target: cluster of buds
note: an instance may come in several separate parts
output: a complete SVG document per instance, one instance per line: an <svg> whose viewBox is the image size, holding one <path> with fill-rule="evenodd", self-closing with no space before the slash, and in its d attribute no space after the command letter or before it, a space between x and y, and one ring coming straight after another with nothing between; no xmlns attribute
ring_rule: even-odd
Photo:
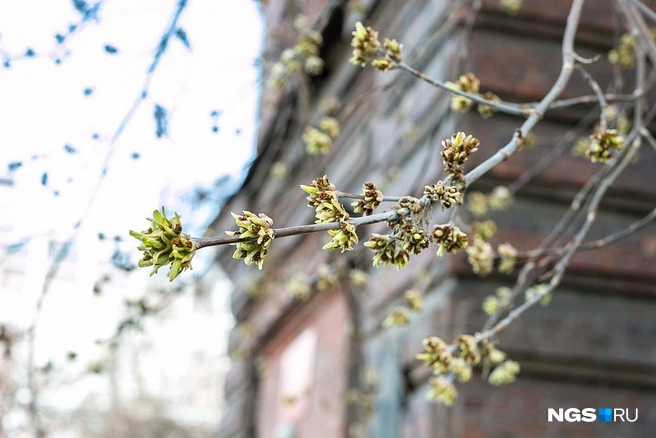
<svg viewBox="0 0 656 438"><path fill-rule="evenodd" d="M609 105L605 108L604 112L608 123L613 128L618 130L619 135L625 136L630 131L632 123L627 117L626 110L620 109L618 105L614 104L615 105ZM596 127L595 132L599 129Z"/></svg>
<svg viewBox="0 0 656 438"><path fill-rule="evenodd" d="M532 132L527 133L529 134L524 135L523 139L518 144L518 150L525 150L532 149L536 146L537 142L537 136Z"/></svg>
<svg viewBox="0 0 656 438"><path fill-rule="evenodd" d="M324 176L312 181L311 186L302 185L300 186L305 192L309 194L307 198L308 206L315 208L317 207L327 200L337 199L336 189L334 185L331 184L327 176Z"/></svg>
<svg viewBox="0 0 656 438"><path fill-rule="evenodd" d="M336 230L329 230L328 232L332 237L331 241L324 245L323 249L337 248L341 249L341 252L353 250L353 244L358 244L358 237L355 231L356 227L348 221L348 214L347 219L340 221L340 229Z"/></svg>
<svg viewBox="0 0 656 438"><path fill-rule="evenodd" d="M472 73L467 73L458 77L458 81L456 83L448 81L444 84L450 89L463 92L465 93L474 94L479 92L480 82L478 78ZM452 94L451 101L451 108L453 112L465 113L469 111L473 105L473 101L466 97L460 95Z"/></svg>
<svg viewBox="0 0 656 438"><path fill-rule="evenodd" d="M363 67L369 62L376 58L381 47L380 41L378 39L378 32L369 27L365 27L360 21L355 24L355 31L352 33L353 37L350 45L353 47L353 55L349 61L354 64Z"/></svg>
<svg viewBox="0 0 656 438"><path fill-rule="evenodd" d="M436 184L426 185L424 189L424 195L430 200L434 202L440 202L443 208L448 209L460 202L461 194L456 186L445 186L442 181L438 181Z"/></svg>
<svg viewBox="0 0 656 438"><path fill-rule="evenodd" d="M484 360L484 363L487 368L495 366L503 362L507 357L506 353L496 348L492 343L488 342L484 342L481 348Z"/></svg>
<svg viewBox="0 0 656 438"><path fill-rule="evenodd" d="M369 240L363 244L374 251L373 261L373 265L377 267L391 264L395 265L398 269L404 268L408 263L410 255L407 250L403 249L402 243L394 236L388 234L384 235L373 233Z"/></svg>
<svg viewBox="0 0 656 438"><path fill-rule="evenodd" d="M500 260L498 268L499 272L507 274L511 274L515 266L517 260L518 252L511 244L507 243L499 244L497 251L500 257Z"/></svg>
<svg viewBox="0 0 656 438"><path fill-rule="evenodd" d="M457 349L459 356L463 359L468 363L472 365L476 365L480 362L481 358L481 353L478 347L478 344L474 336L464 334L459 336L457 340Z"/></svg>
<svg viewBox="0 0 656 438"><path fill-rule="evenodd" d="M488 198L488 204L490 209L494 211L504 210L508 208L512 205L514 199L513 195L509 189L505 186L498 186L493 189Z"/></svg>
<svg viewBox="0 0 656 438"><path fill-rule="evenodd" d="M434 229L431 235L431 238L434 244L438 247L437 252L437 256L443 256L445 252L452 253L450 252L456 253L461 249L467 247L468 243L467 234L461 231L458 227L446 224L448 225L435 225Z"/></svg>
<svg viewBox="0 0 656 438"><path fill-rule="evenodd" d="M381 325L385 328L396 327L401 327L409 325L410 319L408 313L406 309L402 307L397 307L390 312L383 321Z"/></svg>
<svg viewBox="0 0 656 438"><path fill-rule="evenodd" d="M332 144L332 138L327 134L319 129L309 126L305 131L302 137L302 141L306 144L306 151L310 154L314 155L319 154L326 154L330 151Z"/></svg>
<svg viewBox="0 0 656 438"><path fill-rule="evenodd" d="M307 275L303 273L296 273L290 280L287 286L290 295L295 298L302 301L306 301L310 298L311 290L311 286L310 281Z"/></svg>
<svg viewBox="0 0 656 438"><path fill-rule="evenodd" d="M539 301L542 306L546 306L550 303L551 299L551 293L544 293L548 288L548 284L540 284L528 288L525 292L525 301L532 301L540 297Z"/></svg>
<svg viewBox="0 0 656 438"><path fill-rule="evenodd" d="M243 211L242 215L231 213L236 222L239 227L239 231L225 231L229 235L239 235L240 238L249 239L243 242L233 244L237 247L233 255L234 259L243 259L247 265L254 263L261 269L263 264L264 258L268 255L268 250L275 236L272 228L273 224L273 220L264 213L257 215L249 211Z"/></svg>
<svg viewBox="0 0 656 438"><path fill-rule="evenodd" d="M633 69L636 65L636 40L628 33L623 33L620 38L618 47L608 52L608 59L610 63L619 65L623 69Z"/></svg>
<svg viewBox="0 0 656 438"><path fill-rule="evenodd" d="M520 367L519 363L515 361L508 360L496 366L488 378L488 382L493 385L498 386L514 382L518 373L520 372Z"/></svg>
<svg viewBox="0 0 656 438"><path fill-rule="evenodd" d="M369 277L365 271L358 269L351 269L349 272L349 279L352 285L359 287L362 287L366 285Z"/></svg>
<svg viewBox="0 0 656 438"><path fill-rule="evenodd" d="M484 193L479 191L478 191L468 193L467 200L468 198L467 207L471 212L474 216L479 217L485 216L488 212L488 206L487 197Z"/></svg>
<svg viewBox="0 0 656 438"><path fill-rule="evenodd" d="M478 103L477 109L479 113L483 119L487 119L491 117L496 111L489 105ZM500 98L492 92L489 91L483 94L483 96L486 100L495 103L501 102Z"/></svg>
<svg viewBox="0 0 656 438"><path fill-rule="evenodd" d="M309 22L303 17L298 17L295 24L298 31L301 33L293 49L292 48L286 49L282 52L278 62L272 66L268 81L268 86L275 89L283 89L289 76L301 70L301 65L307 74L316 75L323 73L324 62L319 56L320 49L323 43L323 38L319 32L309 29Z"/></svg>
<svg viewBox="0 0 656 438"><path fill-rule="evenodd" d="M512 289L505 287L497 288L494 295L490 295L485 298L482 304L482 308L484 312L488 315L492 316L497 314L501 308L506 306L512 298Z"/></svg>
<svg viewBox="0 0 656 438"><path fill-rule="evenodd" d="M586 157L586 152L589 148L591 142L589 136L579 137L574 144L571 150L571 155L575 157Z"/></svg>
<svg viewBox="0 0 656 438"><path fill-rule="evenodd" d="M336 139L339 135L340 131L340 126L338 120L333 117L328 117L326 116L321 119L319 123L319 129L326 134L332 139Z"/></svg>
<svg viewBox="0 0 656 438"><path fill-rule="evenodd" d="M507 360L507 354L498 349L492 344L492 343L484 342L482 348L484 359L485 374L487 374L490 368L494 368L492 372L488 374L488 382L493 385L498 386L510 383L516 380L516 376L520 371L520 366L518 362Z"/></svg>
<svg viewBox="0 0 656 438"><path fill-rule="evenodd" d="M340 102L339 98L333 95L322 99L319 103L319 108L325 115L329 116L333 116L339 112L340 108Z"/></svg>
<svg viewBox="0 0 656 438"><path fill-rule="evenodd" d="M522 6L523 0L499 0L499 8L503 11L509 15L513 16L517 16L521 10Z"/></svg>
<svg viewBox="0 0 656 438"><path fill-rule="evenodd" d="M451 380L446 375L450 373L454 374L460 382L466 382L470 380L473 374L472 367L480 361L480 352L476 362L472 362L473 357L469 353L463 354L459 347L459 342L454 346L448 346L442 339L432 336L423 340L424 351L415 357L422 362L433 371L434 377L431 378L430 383L431 388L426 397L430 400L439 400L449 407L453 404L457 398L458 394Z"/></svg>
<svg viewBox="0 0 656 438"><path fill-rule="evenodd" d="M339 124L338 120L332 117L324 117L320 120L318 128L310 126L305 131L302 137L303 142L306 144L306 152L313 155L320 154L327 154L330 150L334 141L339 135Z"/></svg>
<svg viewBox="0 0 656 438"><path fill-rule="evenodd" d="M340 222L340 228L336 230L329 230L328 232L332 237L331 241L326 244L322 249L339 248L342 252L353 249L353 244L357 244L358 240L354 225L350 223L350 218L343 205L339 203L338 196L334 186L330 182L326 175L313 181L311 186L300 185L302 189L309 194L308 199L308 206L315 207L316 223L325 223Z"/></svg>
<svg viewBox="0 0 656 438"><path fill-rule="evenodd" d="M348 10L353 13L356 14L362 14L366 12L367 8L366 3L362 0L349 0L347 3Z"/></svg>
<svg viewBox="0 0 656 438"><path fill-rule="evenodd" d="M281 162L274 162L271 167L270 173L273 178L277 180L284 181L287 177L289 175L289 171L288 167L285 163Z"/></svg>
<svg viewBox="0 0 656 438"><path fill-rule="evenodd" d="M458 396L458 392L449 378L441 376L430 377L429 383L430 389L426 397L430 400L439 400L447 406L452 406L455 402Z"/></svg>
<svg viewBox="0 0 656 438"><path fill-rule="evenodd" d="M415 255L420 254L422 250L428 248L429 244L429 240L424 229L420 228L410 222L406 222L396 226L397 233L397 237L402 240L402 249Z"/></svg>
<svg viewBox="0 0 656 438"><path fill-rule="evenodd" d="M353 50L352 56L349 61L354 64L363 67L369 62L377 69L383 71L388 71L397 67L398 63L402 61L402 45L396 40L385 39L382 48L378 36L378 32L369 27L365 27L361 22L357 22L355 26L355 31L352 33L353 37L351 43Z"/></svg>
<svg viewBox="0 0 656 438"><path fill-rule="evenodd" d="M622 149L624 145L624 138L618 134L617 130L612 129L608 129L603 132L594 134L590 136L590 143L587 150L585 151L585 155L593 162L599 162L606 163L610 161L614 151L618 151Z"/></svg>
<svg viewBox="0 0 656 438"><path fill-rule="evenodd" d="M482 277L492 272L494 268L495 254L492 245L487 241L493 236L497 229L496 225L492 220L472 223L471 228L472 244L467 247L466 250L468 257L468 263L472 266L473 272Z"/></svg>
<svg viewBox="0 0 656 438"><path fill-rule="evenodd" d="M405 326L409 324L410 320L409 312L420 312L423 307L423 297L420 291L415 289L409 289L404 294L404 306L398 306L391 311L383 321L382 325L386 328L394 326L400 327L401 326Z"/></svg>
<svg viewBox="0 0 656 438"><path fill-rule="evenodd" d="M323 60L319 57L319 53L321 46L323 43L323 38L319 32L311 30L305 30L298 40L294 48L295 53L299 55L304 60L304 68L307 73L313 75L321 74L323 70Z"/></svg>
<svg viewBox="0 0 656 438"><path fill-rule="evenodd" d="M519 372L519 364L515 362L506 360L506 354L494 347L491 343L483 341L480 347L476 337L469 335L460 335L453 344L448 345L440 338L432 336L423 340L424 351L415 357L432 370L434 376L430 380L430 389L426 397L431 400L439 400L449 407L453 404L459 395L453 383L453 377L457 377L460 382L469 382L473 374L473 367L483 363L485 370L495 367L488 379L489 383L497 385L513 382Z"/></svg>
<svg viewBox="0 0 656 438"><path fill-rule="evenodd" d="M446 172L460 178L464 172L463 168L464 164L468 159L471 154L478 150L480 144L479 140L470 135L467 135L463 132L459 132L446 139L441 142L443 149L441 152Z"/></svg>
<svg viewBox="0 0 656 438"><path fill-rule="evenodd" d="M416 312L420 312L423 308L423 297L420 291L415 289L408 289L404 294L404 299L405 303L410 310Z"/></svg>
<svg viewBox="0 0 656 438"><path fill-rule="evenodd" d="M497 227L495 223L491 220L485 220L487 221L473 222L471 225L471 233L473 237L474 241L482 241L486 242L496 233Z"/></svg>
<svg viewBox="0 0 656 438"><path fill-rule="evenodd" d="M347 221L349 217L344 208L336 199L331 199L321 203L321 204L315 208L316 214L316 223L329 223L341 221Z"/></svg>
<svg viewBox="0 0 656 438"><path fill-rule="evenodd" d="M300 187L309 195L307 198L309 207L315 208L316 218L316 223L328 223L342 221L348 221L349 217L343 206L338 201L338 196L334 185L331 184L327 176L325 176L312 181L312 186L301 185Z"/></svg>
<svg viewBox="0 0 656 438"><path fill-rule="evenodd" d="M472 266L473 272L482 277L486 276L493 271L495 254L492 245L489 243L475 238L473 244L466 248L466 252L468 256L468 263Z"/></svg>
<svg viewBox="0 0 656 438"><path fill-rule="evenodd" d="M409 210L413 214L420 214L425 208L420 199L410 196L405 196L399 200L398 204L392 207L395 210L403 209L404 208ZM401 222L407 221L406 216L399 221ZM395 224L391 221L390 224L392 226Z"/></svg>
<svg viewBox="0 0 656 438"><path fill-rule="evenodd" d="M399 62L402 62L402 55L401 51L402 45L395 39L392 40L385 38L383 45L385 49L385 56L376 58L371 62L372 66L383 72L392 70L397 68Z"/></svg>
<svg viewBox="0 0 656 438"><path fill-rule="evenodd" d="M453 358L448 346L443 340L435 336L430 336L423 340L424 351L416 355L416 359L424 363L428 367L432 369L435 374L440 375L448 372Z"/></svg>
<svg viewBox="0 0 656 438"><path fill-rule="evenodd" d="M326 264L321 264L317 270L317 279L315 285L317 289L321 291L334 289L337 285L337 278L335 274L331 268Z"/></svg>
<svg viewBox="0 0 656 438"><path fill-rule="evenodd" d="M381 203L383 199L383 195L381 191L377 189L376 184L369 182L363 183L363 193L364 199L360 200L351 204L354 208L354 213L363 213L363 216L370 216Z"/></svg>
<svg viewBox="0 0 656 438"><path fill-rule="evenodd" d="M153 213L153 218L147 218L151 223L151 227L142 232L130 231L130 235L140 240L142 244L137 248L145 254L137 264L141 267L153 266L152 275L158 272L159 268L165 265L171 264L168 276L171 281L177 277L183 270L192 269L191 261L195 254L197 247L189 235L182 233L182 228L180 217L177 213L171 218L167 219L164 207L160 211L156 210Z"/></svg>
<svg viewBox="0 0 656 438"><path fill-rule="evenodd" d="M511 191L505 186L497 186L487 195L481 192L471 192L468 196L468 208L475 216L480 217L486 215L489 210L495 211L504 210L510 207L514 201L514 197Z"/></svg>
<svg viewBox="0 0 656 438"><path fill-rule="evenodd" d="M464 359L460 357L454 357L451 362L450 370L449 371L454 374L460 382L468 382L471 378L473 374L473 367Z"/></svg>

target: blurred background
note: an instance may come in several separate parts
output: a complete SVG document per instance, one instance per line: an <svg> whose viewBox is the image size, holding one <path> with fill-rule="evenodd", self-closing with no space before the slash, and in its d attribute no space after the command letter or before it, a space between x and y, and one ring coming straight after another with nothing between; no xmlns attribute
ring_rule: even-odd
<svg viewBox="0 0 656 438"><path fill-rule="evenodd" d="M228 281L217 268L205 276L213 253L205 250L194 259L194 271L170 285L164 271L151 279L147 270L135 269L138 242L127 234L130 229L140 231L148 227L147 217L161 205L182 215L186 233L201 235L227 196L242 183L245 165L252 159L260 80L259 55L263 25L257 1L232 2L169 0L34 1L0 3L0 364L0 437L209 436L221 418L223 377L227 366L225 338L234 321L227 310Z"/></svg>

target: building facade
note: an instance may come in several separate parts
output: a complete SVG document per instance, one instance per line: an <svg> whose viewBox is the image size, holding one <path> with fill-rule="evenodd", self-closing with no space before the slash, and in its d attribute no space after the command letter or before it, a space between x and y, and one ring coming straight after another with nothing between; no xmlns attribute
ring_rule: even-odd
<svg viewBox="0 0 656 438"><path fill-rule="evenodd" d="M518 381L503 387L490 386L477 372L470 383L456 385L460 395L452 408L426 400L430 371L415 359L424 338L433 334L449 342L462 333L476 333L486 321L481 302L499 286L512 286L515 276L492 273L484 278L474 275L464 253L438 258L432 250L412 258L405 269L371 267L371 251L361 245L373 232L386 232L386 224L357 228L361 243L347 254L320 249L330 239L325 232L276 239L262 270L231 258L234 246L219 247L217 259L233 280L232 308L237 323L228 343L233 365L225 381L226 409L219 437L418 437L651 436L656 428L656 239L653 225L603 249L577 254L548 306L532 309L500 335L499 347L522 365ZM230 199L208 233L216 235L236 228L230 212L266 212L278 227L314 223L314 214L299 186L324 175L342 192L359 193L364 182L375 182L384 194L421 196L424 185L443 179L440 141L460 130L478 137L482 145L467 165L477 165L509 141L522 119L498 114L484 121L477 113L452 113L448 94L402 72L382 72L349 64L351 32L357 20L402 43L406 62L432 78L455 80L462 72L471 71L480 78L482 88L513 102L538 102L552 86L561 68L561 41L571 1L525 0L518 17L500 11L496 0L484 0L464 53L461 44L468 28L467 14L445 0L400 0L351 2L270 0L262 5L269 31L265 51L265 67L277 60L282 50L295 44L293 21L299 12L318 22L325 42L320 54L326 63L323 75L296 81L277 96L264 92L257 157L241 190ZM509 242L522 252L536 247L568 207L573 195L599 166L569 154L574 136L556 162L518 191L512 208L488 215L499 226L494 243ZM601 206L591 240L624 228L655 208L656 186L651 181L656 160L653 151L647 150L614 184ZM511 183L547 156L590 108L581 106L549 115L535 128L536 147L519 152L492 170L471 189L486 192ZM577 52L584 57L606 52L613 47L613 5L605 0L585 3L576 41ZM548 422L547 409L601 407L639 409L639 421L623 424ZM315 126L326 111L326 100L337 98L341 133L326 155L308 155L301 137L308 124ZM424 311L411 315L407 327L382 328L382 323L410 288L423 292ZM586 67L604 88L611 81L613 69L605 59ZM308 296L290 295L290 280L305 272L312 285ZM575 74L563 95L567 97L590 93L585 78Z"/></svg>

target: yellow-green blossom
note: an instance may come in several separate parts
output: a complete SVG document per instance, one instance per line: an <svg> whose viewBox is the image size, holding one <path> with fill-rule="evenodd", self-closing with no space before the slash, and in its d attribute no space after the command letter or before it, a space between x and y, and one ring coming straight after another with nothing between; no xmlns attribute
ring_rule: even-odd
<svg viewBox="0 0 656 438"><path fill-rule="evenodd" d="M355 23L355 31L352 33L353 37L350 45L353 47L353 55L349 61L354 64L364 67L369 62L374 59L377 55L381 45L378 39L378 32L374 31L371 27L366 27L360 22Z"/></svg>
<svg viewBox="0 0 656 438"><path fill-rule="evenodd" d="M497 365L488 378L488 382L493 385L498 386L510 383L515 381L517 375L520 371L520 366L518 362L508 360L498 365Z"/></svg>
<svg viewBox="0 0 656 438"><path fill-rule="evenodd" d="M340 229L336 230L329 230L328 232L332 237L331 241L324 245L323 249L337 248L341 249L341 252L349 251L353 249L353 244L358 244L358 237L355 231L356 227L345 219L340 222Z"/></svg>
<svg viewBox="0 0 656 438"><path fill-rule="evenodd" d="M516 263L518 252L511 244L507 243L503 243L498 246L498 253L501 259L498 268L499 272L508 274L512 273Z"/></svg>
<svg viewBox="0 0 656 438"><path fill-rule="evenodd" d="M460 249L464 248L468 245L468 241L466 233L462 232L458 227L449 225L435 225L433 232L431 235L433 242L438 248L437 253L438 256L442 256L446 252L452 253L457 253Z"/></svg>
<svg viewBox="0 0 656 438"><path fill-rule="evenodd" d="M429 382L431 388L426 396L430 400L435 400L440 401L447 406L452 406L458 397L458 393L452 382L444 377L432 377Z"/></svg>
<svg viewBox="0 0 656 438"><path fill-rule="evenodd" d="M242 215L231 213L239 227L239 231L227 231L226 234L231 235L237 235L241 238L249 239L249 240L232 244L237 247L233 255L234 259L243 259L247 265L254 263L261 269L271 243L275 237L272 227L274 221L264 213L260 213L259 216L249 211L243 211Z"/></svg>
<svg viewBox="0 0 656 438"><path fill-rule="evenodd" d="M171 264L168 276L171 281L177 277L183 270L192 269L191 262L198 247L188 234L182 233L182 228L180 217L177 213L171 218L167 219L164 207L160 211L156 210L153 213L153 218L147 218L151 223L151 227L142 232L130 231L130 235L136 238L143 243L137 248L143 252L145 256L137 263L141 267L154 266L151 275L156 273L161 266Z"/></svg>
<svg viewBox="0 0 656 438"><path fill-rule="evenodd" d="M387 328L396 326L399 327L408 325L410 321L407 311L404 308L398 307L391 311L382 323L383 327Z"/></svg>
<svg viewBox="0 0 656 438"><path fill-rule="evenodd" d="M404 294L404 298L407 305L410 310L417 312L421 311L423 307L423 297L420 291L415 289L409 289Z"/></svg>

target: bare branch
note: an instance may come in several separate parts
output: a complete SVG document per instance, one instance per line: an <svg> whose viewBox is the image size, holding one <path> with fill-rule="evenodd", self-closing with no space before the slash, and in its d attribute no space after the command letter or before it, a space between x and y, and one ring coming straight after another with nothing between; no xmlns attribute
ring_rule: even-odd
<svg viewBox="0 0 656 438"><path fill-rule="evenodd" d="M503 113L525 117L531 113L531 109L526 109L519 105L506 102L495 102L485 99L482 95L468 93L463 91L451 88L441 81L428 78L425 74L415 69L403 62L398 62L397 64L398 68L407 72L427 83L433 86L444 90L450 93L465 97L479 104L486 105L495 110Z"/></svg>

